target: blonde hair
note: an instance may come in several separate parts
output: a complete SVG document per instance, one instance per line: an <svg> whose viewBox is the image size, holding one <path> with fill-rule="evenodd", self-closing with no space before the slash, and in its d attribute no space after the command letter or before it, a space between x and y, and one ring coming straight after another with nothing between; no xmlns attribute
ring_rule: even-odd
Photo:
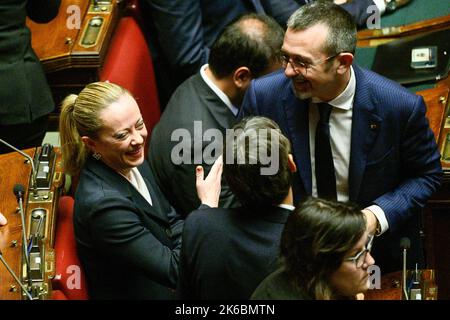
<svg viewBox="0 0 450 320"><path fill-rule="evenodd" d="M62 161L65 172L73 176L78 175L86 160L90 153L86 148L81 139L82 135L95 139L103 125L100 114L104 109L116 101L125 94L131 95L127 90L115 84L107 82L96 82L87 85L78 95L72 94L66 97L62 103L59 124L60 137L61 141Z"/></svg>

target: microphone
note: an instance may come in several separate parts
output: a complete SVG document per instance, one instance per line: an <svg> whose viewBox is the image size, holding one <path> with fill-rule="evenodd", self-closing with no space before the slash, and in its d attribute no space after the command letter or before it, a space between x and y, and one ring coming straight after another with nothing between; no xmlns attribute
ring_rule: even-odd
<svg viewBox="0 0 450 320"><path fill-rule="evenodd" d="M403 253L403 260L402 279L403 292L404 298L405 300L409 300L408 291L407 293L406 274L406 265L407 251L410 247L410 239L406 237L402 237L400 241L400 248L402 249Z"/></svg>
<svg viewBox="0 0 450 320"><path fill-rule="evenodd" d="M19 285L28 298L29 300L33 300L33 298L26 288L21 282L17 276L13 271L8 264L4 259L1 250L0 251L0 259L8 271L15 280Z"/></svg>
<svg viewBox="0 0 450 320"><path fill-rule="evenodd" d="M13 150L19 153L26 158L31 165L32 169L31 176L32 183L33 195L35 198L38 198L37 184L36 181L36 172L33 159L27 154L13 146L7 142L0 138L0 143L1 143L7 146Z"/></svg>
<svg viewBox="0 0 450 320"><path fill-rule="evenodd" d="M25 190L24 186L20 184L16 184L13 189L13 193L14 193L18 201L21 199L23 199L23 196L25 192Z"/></svg>
<svg viewBox="0 0 450 320"><path fill-rule="evenodd" d="M19 206L19 210L21 218L22 228L22 232L23 240L22 238L23 246L23 253L24 253L27 270L27 274L29 285L31 286L30 270L30 266L27 246L25 220L23 206L23 198L25 193L25 189L23 185L19 184L15 184L13 189L13 193L14 193L17 199Z"/></svg>

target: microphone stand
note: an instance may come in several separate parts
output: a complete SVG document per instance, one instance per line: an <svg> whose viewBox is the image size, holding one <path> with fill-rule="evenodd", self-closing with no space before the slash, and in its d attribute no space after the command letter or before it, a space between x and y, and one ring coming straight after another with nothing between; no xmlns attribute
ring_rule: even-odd
<svg viewBox="0 0 450 320"><path fill-rule="evenodd" d="M25 260L27 272L28 285L31 287L32 285L31 272L30 268L30 264L27 245L29 243L26 239L26 235L25 220L23 208L22 196L21 192L18 197L20 216L21 216L23 243L23 251L25 256Z"/></svg>
<svg viewBox="0 0 450 320"><path fill-rule="evenodd" d="M28 298L29 300L33 300L33 298L26 288L25 287L18 278L10 267L4 259L2 253L0 249L0 259L8 271L19 285Z"/></svg>
<svg viewBox="0 0 450 320"><path fill-rule="evenodd" d="M409 300L409 297L407 292L406 283L406 261L407 249L405 248L403 248L403 268L402 272L403 280L402 278L403 285L402 283L403 289L403 294L405 298L405 300Z"/></svg>
<svg viewBox="0 0 450 320"><path fill-rule="evenodd" d="M33 159L27 154L13 146L7 142L0 138L0 142L9 147L15 151L19 153L27 159L30 163L32 167L32 171L31 176L33 193L33 197L38 198L37 184L36 181L36 173Z"/></svg>

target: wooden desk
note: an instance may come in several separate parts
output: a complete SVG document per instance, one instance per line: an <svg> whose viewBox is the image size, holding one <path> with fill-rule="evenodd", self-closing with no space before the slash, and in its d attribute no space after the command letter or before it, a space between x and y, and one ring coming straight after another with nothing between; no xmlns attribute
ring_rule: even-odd
<svg viewBox="0 0 450 320"><path fill-rule="evenodd" d="M38 197L33 197L30 187L31 165L25 162L25 158L16 152L0 155L0 210L8 220L8 225L0 227L0 244L4 259L19 278L24 280L28 277L22 255L22 228L21 217L18 210L18 203L13 191L15 185L20 184L24 186L25 192L23 205L24 209L27 238L36 231L35 227L31 233L32 217L33 213L42 212L46 215L41 226L40 232L39 249L30 252L37 258L30 260L40 262L41 268L33 269L30 277L36 290L36 296L40 299L48 299L51 295L51 280L54 275L54 251L53 253L57 205L64 181L61 167L60 154L56 149L56 155L54 159L53 174L49 173L50 179L48 188L44 187L39 182ZM22 293L19 286L8 272L4 265L0 263L0 300L17 300L22 298ZM25 153L34 158L36 153L36 149L27 149ZM36 168L41 170L44 168L36 164ZM38 267L38 262L33 265ZM39 278L35 275L39 272Z"/></svg>
<svg viewBox="0 0 450 320"><path fill-rule="evenodd" d="M382 276L380 285L380 289L369 289L364 295L365 300L402 300L402 274L401 270L396 272L391 273ZM420 285L422 290L422 300L436 300L435 282L431 280L436 271L428 269L428 270L419 270L420 281ZM414 271L408 269L407 274L407 282L414 275ZM438 288L438 299L439 297L439 290Z"/></svg>
<svg viewBox="0 0 450 320"><path fill-rule="evenodd" d="M401 300L402 296L402 292L401 283L402 275L401 270L397 272L392 273L382 276L381 281L380 289L369 289L364 295L365 300Z"/></svg>
<svg viewBox="0 0 450 320"><path fill-rule="evenodd" d="M106 1L99 1L100 5L96 7L88 0L62 0L59 12L56 18L47 24L37 24L27 19L27 25L32 33L32 46L43 66L54 98L55 103L58 107L61 102L68 94L77 93L88 83L98 81L101 68L109 46L110 40L118 21L119 13L119 1L110 0ZM57 109L51 116L51 129L55 130L59 113Z"/></svg>

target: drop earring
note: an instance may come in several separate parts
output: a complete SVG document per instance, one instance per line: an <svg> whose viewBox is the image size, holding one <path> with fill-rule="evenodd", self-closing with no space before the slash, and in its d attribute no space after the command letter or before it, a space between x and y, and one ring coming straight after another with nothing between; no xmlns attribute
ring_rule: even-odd
<svg viewBox="0 0 450 320"><path fill-rule="evenodd" d="M99 160L101 159L101 154L96 152L95 151L92 155L94 159Z"/></svg>

